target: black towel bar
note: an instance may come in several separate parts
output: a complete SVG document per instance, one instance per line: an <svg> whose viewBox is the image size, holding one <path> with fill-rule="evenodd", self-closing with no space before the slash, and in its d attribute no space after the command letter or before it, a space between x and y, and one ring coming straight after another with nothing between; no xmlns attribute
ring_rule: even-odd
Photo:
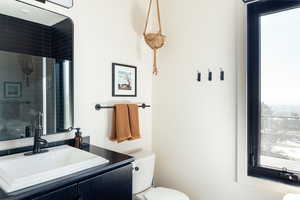
<svg viewBox="0 0 300 200"><path fill-rule="evenodd" d="M114 106L103 106L100 104L96 104L95 109L98 111L102 109L113 109L116 107ZM147 105L144 103L138 106L139 107L144 109L152 106L148 105Z"/></svg>

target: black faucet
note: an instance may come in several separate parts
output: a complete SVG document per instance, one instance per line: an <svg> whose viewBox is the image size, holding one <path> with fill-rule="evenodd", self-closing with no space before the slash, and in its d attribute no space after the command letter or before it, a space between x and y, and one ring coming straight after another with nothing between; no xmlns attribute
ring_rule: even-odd
<svg viewBox="0 0 300 200"><path fill-rule="evenodd" d="M34 140L33 151L29 153L24 154L27 155L31 155L43 153L48 152L48 150L43 149L42 151L41 146L41 145L45 146L49 144L48 143L47 140L41 138L41 136L43 132L43 114L40 112L39 112L37 117L37 121L36 126L34 129L35 133L34 134Z"/></svg>

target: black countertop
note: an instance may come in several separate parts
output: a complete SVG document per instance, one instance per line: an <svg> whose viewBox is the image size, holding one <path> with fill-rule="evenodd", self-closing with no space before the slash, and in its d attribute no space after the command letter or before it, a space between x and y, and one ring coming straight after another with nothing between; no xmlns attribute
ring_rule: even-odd
<svg viewBox="0 0 300 200"><path fill-rule="evenodd" d="M10 200L29 199L33 196L38 196L47 193L65 186L70 185L106 172L114 169L128 164L134 161L133 157L123 154L115 152L89 144L84 144L81 149L85 151L89 152L102 157L110 161L108 163L95 167L76 173L66 176L50 181L37 185L7 194L0 187L0 200Z"/></svg>

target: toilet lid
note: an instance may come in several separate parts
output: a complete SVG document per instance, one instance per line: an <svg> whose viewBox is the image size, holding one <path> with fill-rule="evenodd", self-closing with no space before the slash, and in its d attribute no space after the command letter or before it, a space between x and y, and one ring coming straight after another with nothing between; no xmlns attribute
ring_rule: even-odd
<svg viewBox="0 0 300 200"><path fill-rule="evenodd" d="M159 187L155 188L154 188L148 191L143 195L146 199L147 200L189 200L189 198L184 194L178 191L170 189Z"/></svg>

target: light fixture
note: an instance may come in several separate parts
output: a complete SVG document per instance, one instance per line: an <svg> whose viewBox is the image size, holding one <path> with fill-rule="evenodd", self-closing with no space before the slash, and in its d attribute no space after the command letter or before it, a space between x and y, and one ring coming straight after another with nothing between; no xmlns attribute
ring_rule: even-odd
<svg viewBox="0 0 300 200"><path fill-rule="evenodd" d="M268 1L266 0L241 0L245 3L251 3L259 1Z"/></svg>
<svg viewBox="0 0 300 200"><path fill-rule="evenodd" d="M286 196L282 199L285 200L299 200L300 199L300 195L298 194L289 194L285 195Z"/></svg>
<svg viewBox="0 0 300 200"><path fill-rule="evenodd" d="M62 6L66 8L71 8L73 5L73 0L35 0L42 3L46 3L46 1Z"/></svg>
<svg viewBox="0 0 300 200"><path fill-rule="evenodd" d="M35 62L33 57L28 55L22 54L21 53L18 57L18 61L22 71L25 76L25 78L26 86L29 87L30 85L30 77L33 72L34 72L34 68Z"/></svg>

